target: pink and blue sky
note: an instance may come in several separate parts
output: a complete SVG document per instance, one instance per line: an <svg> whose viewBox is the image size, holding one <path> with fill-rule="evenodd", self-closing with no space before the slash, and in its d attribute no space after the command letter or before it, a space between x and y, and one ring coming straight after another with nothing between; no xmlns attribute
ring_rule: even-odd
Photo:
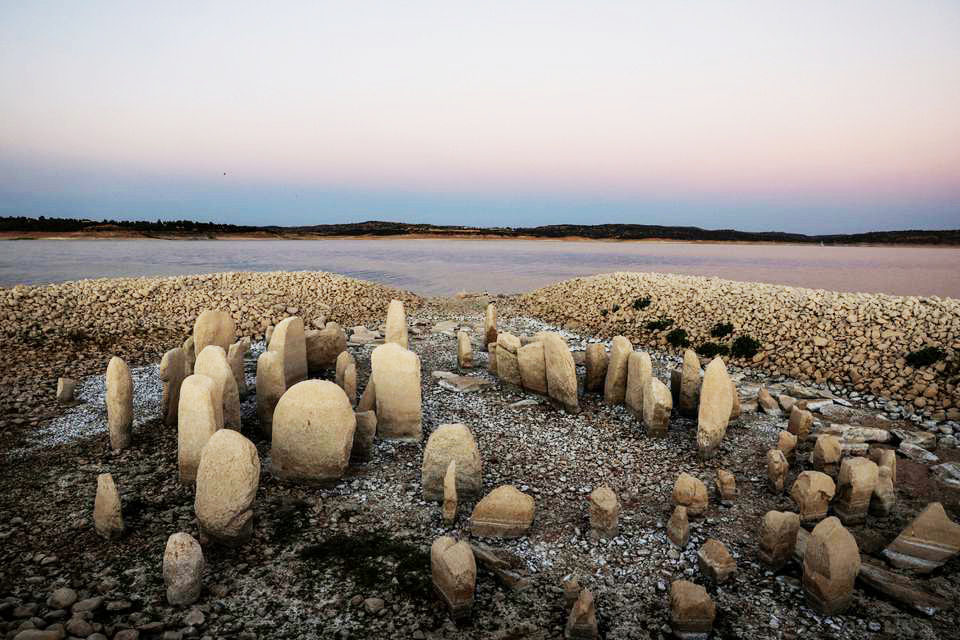
<svg viewBox="0 0 960 640"><path fill-rule="evenodd" d="M347 2L0 2L0 214L137 219L190 219L250 224L314 224L374 219L493 226L613 222L815 232L960 227L960 3L955 0L762 2L515 1Z"/></svg>

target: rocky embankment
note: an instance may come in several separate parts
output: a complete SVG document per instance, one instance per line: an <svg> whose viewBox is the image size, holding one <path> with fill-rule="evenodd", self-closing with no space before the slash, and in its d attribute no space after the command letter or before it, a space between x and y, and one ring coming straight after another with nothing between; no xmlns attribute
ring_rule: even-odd
<svg viewBox="0 0 960 640"><path fill-rule="evenodd" d="M697 348L711 342L723 349L739 337L750 337L759 342L752 357L732 357L734 362L803 380L841 384L878 398L890 412L942 421L960 418L960 300L935 297L903 297L880 294L843 293L700 277L649 273L614 273L564 281L521 296L517 303L526 313L572 329L592 331L607 337L624 334L638 344L667 349L669 332L683 329L691 346ZM942 360L916 369L908 363L908 355L929 346L944 351ZM718 326L729 323L729 334ZM683 341L675 334L674 343Z"/></svg>

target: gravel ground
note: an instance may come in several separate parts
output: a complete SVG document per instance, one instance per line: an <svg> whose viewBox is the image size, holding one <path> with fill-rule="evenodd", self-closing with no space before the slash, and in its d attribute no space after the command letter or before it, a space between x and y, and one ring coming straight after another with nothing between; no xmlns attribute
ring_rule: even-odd
<svg viewBox="0 0 960 640"><path fill-rule="evenodd" d="M269 474L269 443L258 434L253 395L244 399L244 433L256 443L264 468L257 497L254 539L238 550L206 545L205 593L193 608L167 606L160 567L166 538L176 530L198 535L191 492L176 482L176 430L161 425L156 366L135 367L137 425L132 449L111 453L105 426L102 376L84 379L78 389L83 404L43 419L18 449L8 451L0 489L0 631L11 637L26 624L40 628L69 620L69 613L46 602L55 587L70 586L82 598L103 598L89 617L90 631L113 637L124 629L137 629L140 637L276 638L560 638L566 618L560 585L571 573L594 592L602 638L656 638L669 636L669 583L681 576L705 585L717 604L716 636L727 638L953 638L960 621L955 609L929 618L916 616L858 587L849 613L826 619L805 606L796 563L775 575L758 563L757 535L760 519L769 509L792 510L791 500L766 490L766 454L786 420L749 412L730 427L718 457L704 464L696 458L695 421L674 416L667 439L652 439L624 407L607 407L595 393L581 397L582 413L569 416L546 401L501 384L486 372L486 354L479 350L480 304L449 300L426 305L411 317L411 346L422 358L424 439L440 424L459 421L471 426L484 460L483 493L507 482L535 497L537 513L527 537L485 543L513 554L529 586L513 590L481 567L472 619L455 627L430 589L429 544L445 532L464 536L472 504L462 502L453 527L443 525L439 504L423 501L419 475L424 443L377 443L371 462L353 467L335 487L310 488L281 484ZM680 553L667 542L664 526L672 510L671 489L681 470L701 478L711 491L710 505L703 519L691 520L691 543ZM473 327L476 369L469 373L496 383L480 393L460 394L441 387L430 374L436 370L456 371L455 333L430 333L439 320L454 320ZM863 553L876 555L928 501L922 486L900 481L896 514L851 528ZM92 530L92 511L97 473L112 472L122 495L127 534L116 542L103 541ZM587 509L589 493L600 484L608 484L621 500L620 535L608 541L590 536ZM695 551L711 536L725 543L739 563L734 579L716 586L699 573ZM960 588L960 560L955 559L926 580L928 586L956 603ZM721 506L713 489L717 467L736 473L739 495L731 507ZM531 318L510 317L508 300L501 307L501 329L526 335L551 327ZM369 375L370 346L352 347L362 387ZM665 381L679 360L670 354L654 353L654 372ZM926 472L923 466L901 458L901 473L908 479ZM760 381L752 371L733 370L743 389ZM254 345L245 367L251 383L262 343ZM563 330L575 351L583 349L585 338ZM804 468L795 464L787 484ZM524 398L537 402L511 407Z"/></svg>

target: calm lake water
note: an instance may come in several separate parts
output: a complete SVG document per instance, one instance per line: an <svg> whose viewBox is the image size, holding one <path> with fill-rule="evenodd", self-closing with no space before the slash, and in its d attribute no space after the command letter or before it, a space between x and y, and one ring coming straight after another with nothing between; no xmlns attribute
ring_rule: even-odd
<svg viewBox="0 0 960 640"><path fill-rule="evenodd" d="M881 292L902 295L934 295L960 298L960 248L866 247L829 247L798 245L752 245L638 242L567 242L563 241L406 239L257 240L175 241L137 239L133 240L54 240L0 241L0 285L39 284L98 277L179 275L229 271L321 270L371 280L428 295L448 295L462 290L510 293L524 291L572 277L618 271L650 271L709 276L842 291Z"/></svg>

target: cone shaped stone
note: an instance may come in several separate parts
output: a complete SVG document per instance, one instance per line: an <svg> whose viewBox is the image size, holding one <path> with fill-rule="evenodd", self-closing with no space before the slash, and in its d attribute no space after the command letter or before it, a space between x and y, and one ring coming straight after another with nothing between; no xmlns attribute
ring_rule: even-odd
<svg viewBox="0 0 960 640"><path fill-rule="evenodd" d="M904 529L899 535L883 552L893 566L923 574L928 573L941 566L960 553L960 525L949 519L941 503L933 502Z"/></svg>
<svg viewBox="0 0 960 640"><path fill-rule="evenodd" d="M859 549L854 538L837 517L829 517L821 522L813 529L804 553L802 584L809 604L824 615L836 615L847 609L851 601L854 584L860 565Z"/></svg>
<svg viewBox="0 0 960 640"><path fill-rule="evenodd" d="M168 603L175 606L184 606L192 604L199 599L202 588L202 578L205 566L205 562L201 546L193 537L186 533L179 532L171 535L167 541L163 558L163 567L162 571L166 589L166 594Z"/></svg>
<svg viewBox="0 0 960 640"><path fill-rule="evenodd" d="M663 437L667 435L670 415L673 407L672 397L665 384L655 377L651 375L644 392L643 421L649 435L655 437Z"/></svg>
<svg viewBox="0 0 960 640"><path fill-rule="evenodd" d="M94 506L94 524L96 532L105 539L116 539L124 532L124 523L121 510L121 503L119 494L111 474L105 473L99 475L97 479L97 489Z"/></svg>
<svg viewBox="0 0 960 640"><path fill-rule="evenodd" d="M399 300L391 300L388 307L386 317L385 342L398 344L405 349L409 349L408 332L407 322L403 302Z"/></svg>
<svg viewBox="0 0 960 640"><path fill-rule="evenodd" d="M470 520L470 528L473 535L481 537L491 537L512 538L524 535L532 524L534 517L534 499L510 485L501 485L485 496L475 507Z"/></svg>
<svg viewBox="0 0 960 640"><path fill-rule="evenodd" d="M706 369L699 397L697 440L699 453L702 458L711 458L717 453L726 431L732 406L731 382L724 364L721 358L717 357L712 360Z"/></svg>

